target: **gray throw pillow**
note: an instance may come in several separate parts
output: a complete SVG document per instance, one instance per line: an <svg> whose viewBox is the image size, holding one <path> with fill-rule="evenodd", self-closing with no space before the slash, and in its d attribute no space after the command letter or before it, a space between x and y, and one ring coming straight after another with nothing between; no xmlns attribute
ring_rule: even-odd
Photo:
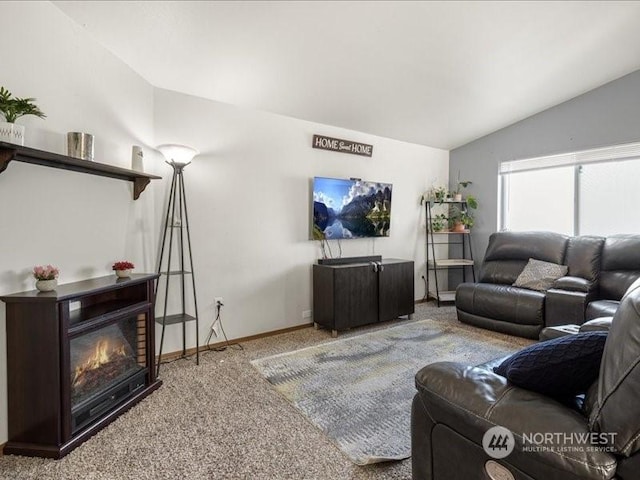
<svg viewBox="0 0 640 480"><path fill-rule="evenodd" d="M527 264L514 283L513 286L540 291L545 291L552 287L554 283L557 279L566 275L568 271L568 267L564 265L559 265L554 263L546 262L530 258Z"/></svg>

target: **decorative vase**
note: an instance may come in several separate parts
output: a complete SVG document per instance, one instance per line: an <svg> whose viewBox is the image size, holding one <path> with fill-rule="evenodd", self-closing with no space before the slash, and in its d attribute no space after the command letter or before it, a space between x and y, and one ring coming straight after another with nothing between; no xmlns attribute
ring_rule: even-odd
<svg viewBox="0 0 640 480"><path fill-rule="evenodd" d="M68 156L84 160L93 161L94 159L94 136L91 134L80 132L67 132L67 150Z"/></svg>
<svg viewBox="0 0 640 480"><path fill-rule="evenodd" d="M131 273L131 269L128 269L124 270L115 270L116 274L118 278L126 278L130 277Z"/></svg>
<svg viewBox="0 0 640 480"><path fill-rule="evenodd" d="M462 201L462 194L456 194L454 197L454 201L458 202Z"/></svg>
<svg viewBox="0 0 640 480"><path fill-rule="evenodd" d="M17 125L13 123L4 122L0 122L0 141L6 142L19 145L24 145L24 139L25 127L22 125Z"/></svg>
<svg viewBox="0 0 640 480"><path fill-rule="evenodd" d="M55 290L57 286L57 279L51 279L49 280L37 280L35 285L38 290L42 292L47 292Z"/></svg>

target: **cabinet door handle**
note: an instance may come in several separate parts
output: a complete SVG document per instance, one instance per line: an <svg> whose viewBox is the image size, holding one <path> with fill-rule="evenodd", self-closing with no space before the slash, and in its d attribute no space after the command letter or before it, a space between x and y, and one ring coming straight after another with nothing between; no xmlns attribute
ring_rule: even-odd
<svg viewBox="0 0 640 480"><path fill-rule="evenodd" d="M383 266L382 262L377 262L378 268L378 269L380 272L384 271L384 264Z"/></svg>
<svg viewBox="0 0 640 480"><path fill-rule="evenodd" d="M369 263L373 266L374 272L378 273L378 264L375 262L373 262Z"/></svg>

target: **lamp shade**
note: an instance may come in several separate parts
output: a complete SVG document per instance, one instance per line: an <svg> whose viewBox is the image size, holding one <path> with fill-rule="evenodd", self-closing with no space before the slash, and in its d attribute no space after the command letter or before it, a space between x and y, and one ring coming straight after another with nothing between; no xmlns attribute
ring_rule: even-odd
<svg viewBox="0 0 640 480"><path fill-rule="evenodd" d="M157 146L157 148L169 162L173 162L177 164L185 164L190 162L195 155L199 154L199 151L191 147L177 144L165 144Z"/></svg>

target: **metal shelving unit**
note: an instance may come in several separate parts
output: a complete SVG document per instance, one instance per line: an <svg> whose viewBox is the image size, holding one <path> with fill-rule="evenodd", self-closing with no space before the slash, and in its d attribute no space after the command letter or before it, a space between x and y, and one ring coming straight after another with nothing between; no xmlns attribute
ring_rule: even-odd
<svg viewBox="0 0 640 480"><path fill-rule="evenodd" d="M465 213L468 209L466 201L450 201L436 202L428 200L425 202L426 214L426 237L427 241L426 250L426 300L435 299L439 308L441 302L455 302L455 290L439 290L437 270L462 269L462 281L465 282L467 277L468 268L475 283L475 269L471 241L471 230L457 231L446 230L434 232L433 228L433 208L439 206L447 206L457 205ZM460 256L456 258L436 258L435 245L457 245L461 247ZM430 272L433 272L433 283L430 279ZM432 283L436 291L430 290ZM448 249L449 256L452 249Z"/></svg>

